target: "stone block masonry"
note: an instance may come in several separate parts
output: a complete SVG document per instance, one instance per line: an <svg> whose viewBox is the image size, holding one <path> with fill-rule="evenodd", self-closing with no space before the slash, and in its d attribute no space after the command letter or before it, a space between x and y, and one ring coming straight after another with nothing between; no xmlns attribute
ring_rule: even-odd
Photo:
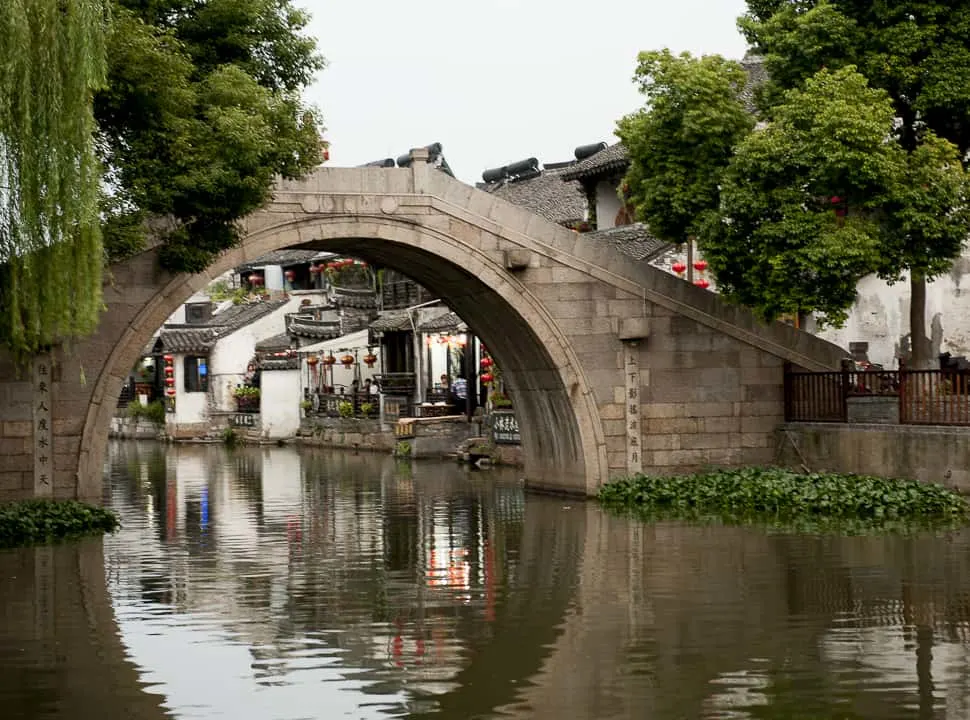
<svg viewBox="0 0 970 720"><path fill-rule="evenodd" d="M365 257L404 272L444 300L480 337L502 369L519 421L525 478L532 487L589 495L612 476L641 468L647 472L679 472L707 465L761 462L768 456L770 434L782 418L782 363L786 361L809 370L835 370L846 352L784 324L760 325L750 313L646 263L636 263L609 245L594 242L430 168L417 152L409 168L319 168L308 179L280 182L269 205L245 220L241 245L219 256L207 271L193 276L172 276L160 268L156 246L110 269L103 298L107 308L96 334L75 345L70 354L54 352L61 379L53 383L54 496L100 500L107 438L121 386L153 332L196 290L225 271L273 250L297 246ZM30 495L27 479L34 470L34 451L24 449L23 422L31 422L30 392L9 361L0 359L0 438L7 446L0 493ZM640 376L631 380L625 366L636 359Z"/></svg>

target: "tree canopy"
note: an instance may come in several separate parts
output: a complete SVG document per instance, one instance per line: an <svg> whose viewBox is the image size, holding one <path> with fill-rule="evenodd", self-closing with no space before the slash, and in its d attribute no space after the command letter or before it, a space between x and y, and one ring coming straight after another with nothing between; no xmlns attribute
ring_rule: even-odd
<svg viewBox="0 0 970 720"><path fill-rule="evenodd" d="M961 168L970 151L970 8L968 4L926 0L898 0L874 3L861 0L748 0L748 12L738 23L755 50L763 55L770 79L760 92L759 103L766 116L771 118L789 89L801 87L820 70L854 67L869 80L869 86L885 91L892 104L895 122L887 137L910 155L901 162L891 198L885 197L883 227L875 270L892 282L908 271L911 284L911 330L914 364L926 365L929 345L925 333L925 281L945 271L959 253L968 235L966 177Z"/></svg>
<svg viewBox="0 0 970 720"><path fill-rule="evenodd" d="M645 108L620 119L617 132L629 154L630 164L625 180L629 198L638 217L648 223L653 233L666 241L680 244L697 234L707 213L717 209L719 179L731 157L735 144L753 128L754 121L739 98L746 81L746 74L740 65L717 56L692 57L688 52L677 56L665 51L640 53L634 78L646 100Z"/></svg>
<svg viewBox="0 0 970 720"><path fill-rule="evenodd" d="M106 214L105 242L111 259L123 257L141 246L146 218L164 218L169 226L161 256L163 264L172 271L198 271L206 267L214 255L237 242L237 221L267 201L275 176L298 177L319 163L321 151L317 113L304 105L299 94L324 63L311 39L302 34L309 17L285 0L114 0L113 20L108 38L108 85L95 99L95 111L110 181L103 206Z"/></svg>
<svg viewBox="0 0 970 720"><path fill-rule="evenodd" d="M895 122L892 104L886 92L869 87L865 78L850 67L834 72L824 71L806 81L804 89L788 91L773 112L773 121L740 142L723 182L719 217L711 218L702 232L701 246L723 294L751 307L767 318L799 311L815 311L838 323L856 297L856 281L876 269L880 250L882 213L903 166L904 155L896 143L886 142Z"/></svg>
<svg viewBox="0 0 970 720"><path fill-rule="evenodd" d="M104 84L106 7L102 0L4 0L0 5L0 342L22 358L58 341L85 334L96 326L100 309L103 256L98 206L100 171L95 150L91 94Z"/></svg>

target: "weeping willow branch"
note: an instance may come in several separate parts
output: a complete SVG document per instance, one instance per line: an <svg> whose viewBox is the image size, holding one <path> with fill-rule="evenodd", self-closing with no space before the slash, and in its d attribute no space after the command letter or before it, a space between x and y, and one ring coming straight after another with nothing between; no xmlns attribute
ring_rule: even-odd
<svg viewBox="0 0 970 720"><path fill-rule="evenodd" d="M92 332L96 326L100 307L103 255L98 209L100 170L94 146L93 92L104 85L106 73L105 40L107 19L106 0L1 0L0 5L0 342L22 358L44 347Z"/></svg>

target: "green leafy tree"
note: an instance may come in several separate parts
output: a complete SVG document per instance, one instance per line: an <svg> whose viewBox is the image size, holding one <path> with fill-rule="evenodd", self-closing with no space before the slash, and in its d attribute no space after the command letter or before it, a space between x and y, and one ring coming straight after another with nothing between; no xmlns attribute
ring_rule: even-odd
<svg viewBox="0 0 970 720"><path fill-rule="evenodd" d="M911 334L914 366L928 366L930 345L925 330L926 282L945 270L960 251L967 234L964 222L962 179L952 163L954 155L944 139L956 147L956 157L965 163L970 147L970 6L966 3L919 0L870 1L862 0L748 0L748 12L738 23L753 47L764 56L770 80L760 91L759 104L769 117L787 89L799 87L822 68L836 69L854 65L872 86L887 91L897 120L891 137L909 155L896 199L885 207L898 216L895 231L887 234L880 252L885 262L879 268L881 276L894 281L908 271L911 285Z"/></svg>
<svg viewBox="0 0 970 720"><path fill-rule="evenodd" d="M738 95L748 79L741 65L717 56L692 57L688 52L675 57L669 50L640 53L634 80L647 100L644 108L619 120L617 133L628 151L630 163L624 183L637 218L646 222L657 237L679 245L698 233L707 213L717 210L719 199L718 185L737 142L751 131L755 121L746 110Z"/></svg>
<svg viewBox="0 0 970 720"><path fill-rule="evenodd" d="M0 4L0 342L22 359L46 346L87 333L96 326L101 303L102 242L98 212L100 170L95 151L91 94L105 82L105 3L101 0L3 0Z"/></svg>
<svg viewBox="0 0 970 720"><path fill-rule="evenodd" d="M237 221L267 202L275 176L298 177L320 163L321 147L316 112L304 105L299 94L323 64L312 40L303 34L309 16L284 0L114 0L113 22L108 41L108 87L97 96L95 107L111 182L103 207L106 214L106 244L111 260L123 257L139 248L148 225L165 237L161 257L168 270L193 272L204 269L215 255L238 241Z"/></svg>
<svg viewBox="0 0 970 720"><path fill-rule="evenodd" d="M901 172L905 156L897 144L888 141L894 122L893 106L886 92L868 87L866 79L849 67L835 72L823 71L807 81L803 90L788 90L782 103L774 108L772 121L740 142L723 182L720 217L709 217L701 236L701 245L723 294L758 311L766 320L797 311L817 311L835 323L844 319L846 309L855 301L857 280L877 268L885 206Z"/></svg>

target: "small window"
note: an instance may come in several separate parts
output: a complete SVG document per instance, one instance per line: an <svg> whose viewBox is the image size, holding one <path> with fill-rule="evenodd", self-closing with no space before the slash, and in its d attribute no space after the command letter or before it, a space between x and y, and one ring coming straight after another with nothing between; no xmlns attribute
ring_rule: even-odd
<svg viewBox="0 0 970 720"><path fill-rule="evenodd" d="M208 388L208 376L207 357L187 356L184 359L184 388L186 392L207 392Z"/></svg>

